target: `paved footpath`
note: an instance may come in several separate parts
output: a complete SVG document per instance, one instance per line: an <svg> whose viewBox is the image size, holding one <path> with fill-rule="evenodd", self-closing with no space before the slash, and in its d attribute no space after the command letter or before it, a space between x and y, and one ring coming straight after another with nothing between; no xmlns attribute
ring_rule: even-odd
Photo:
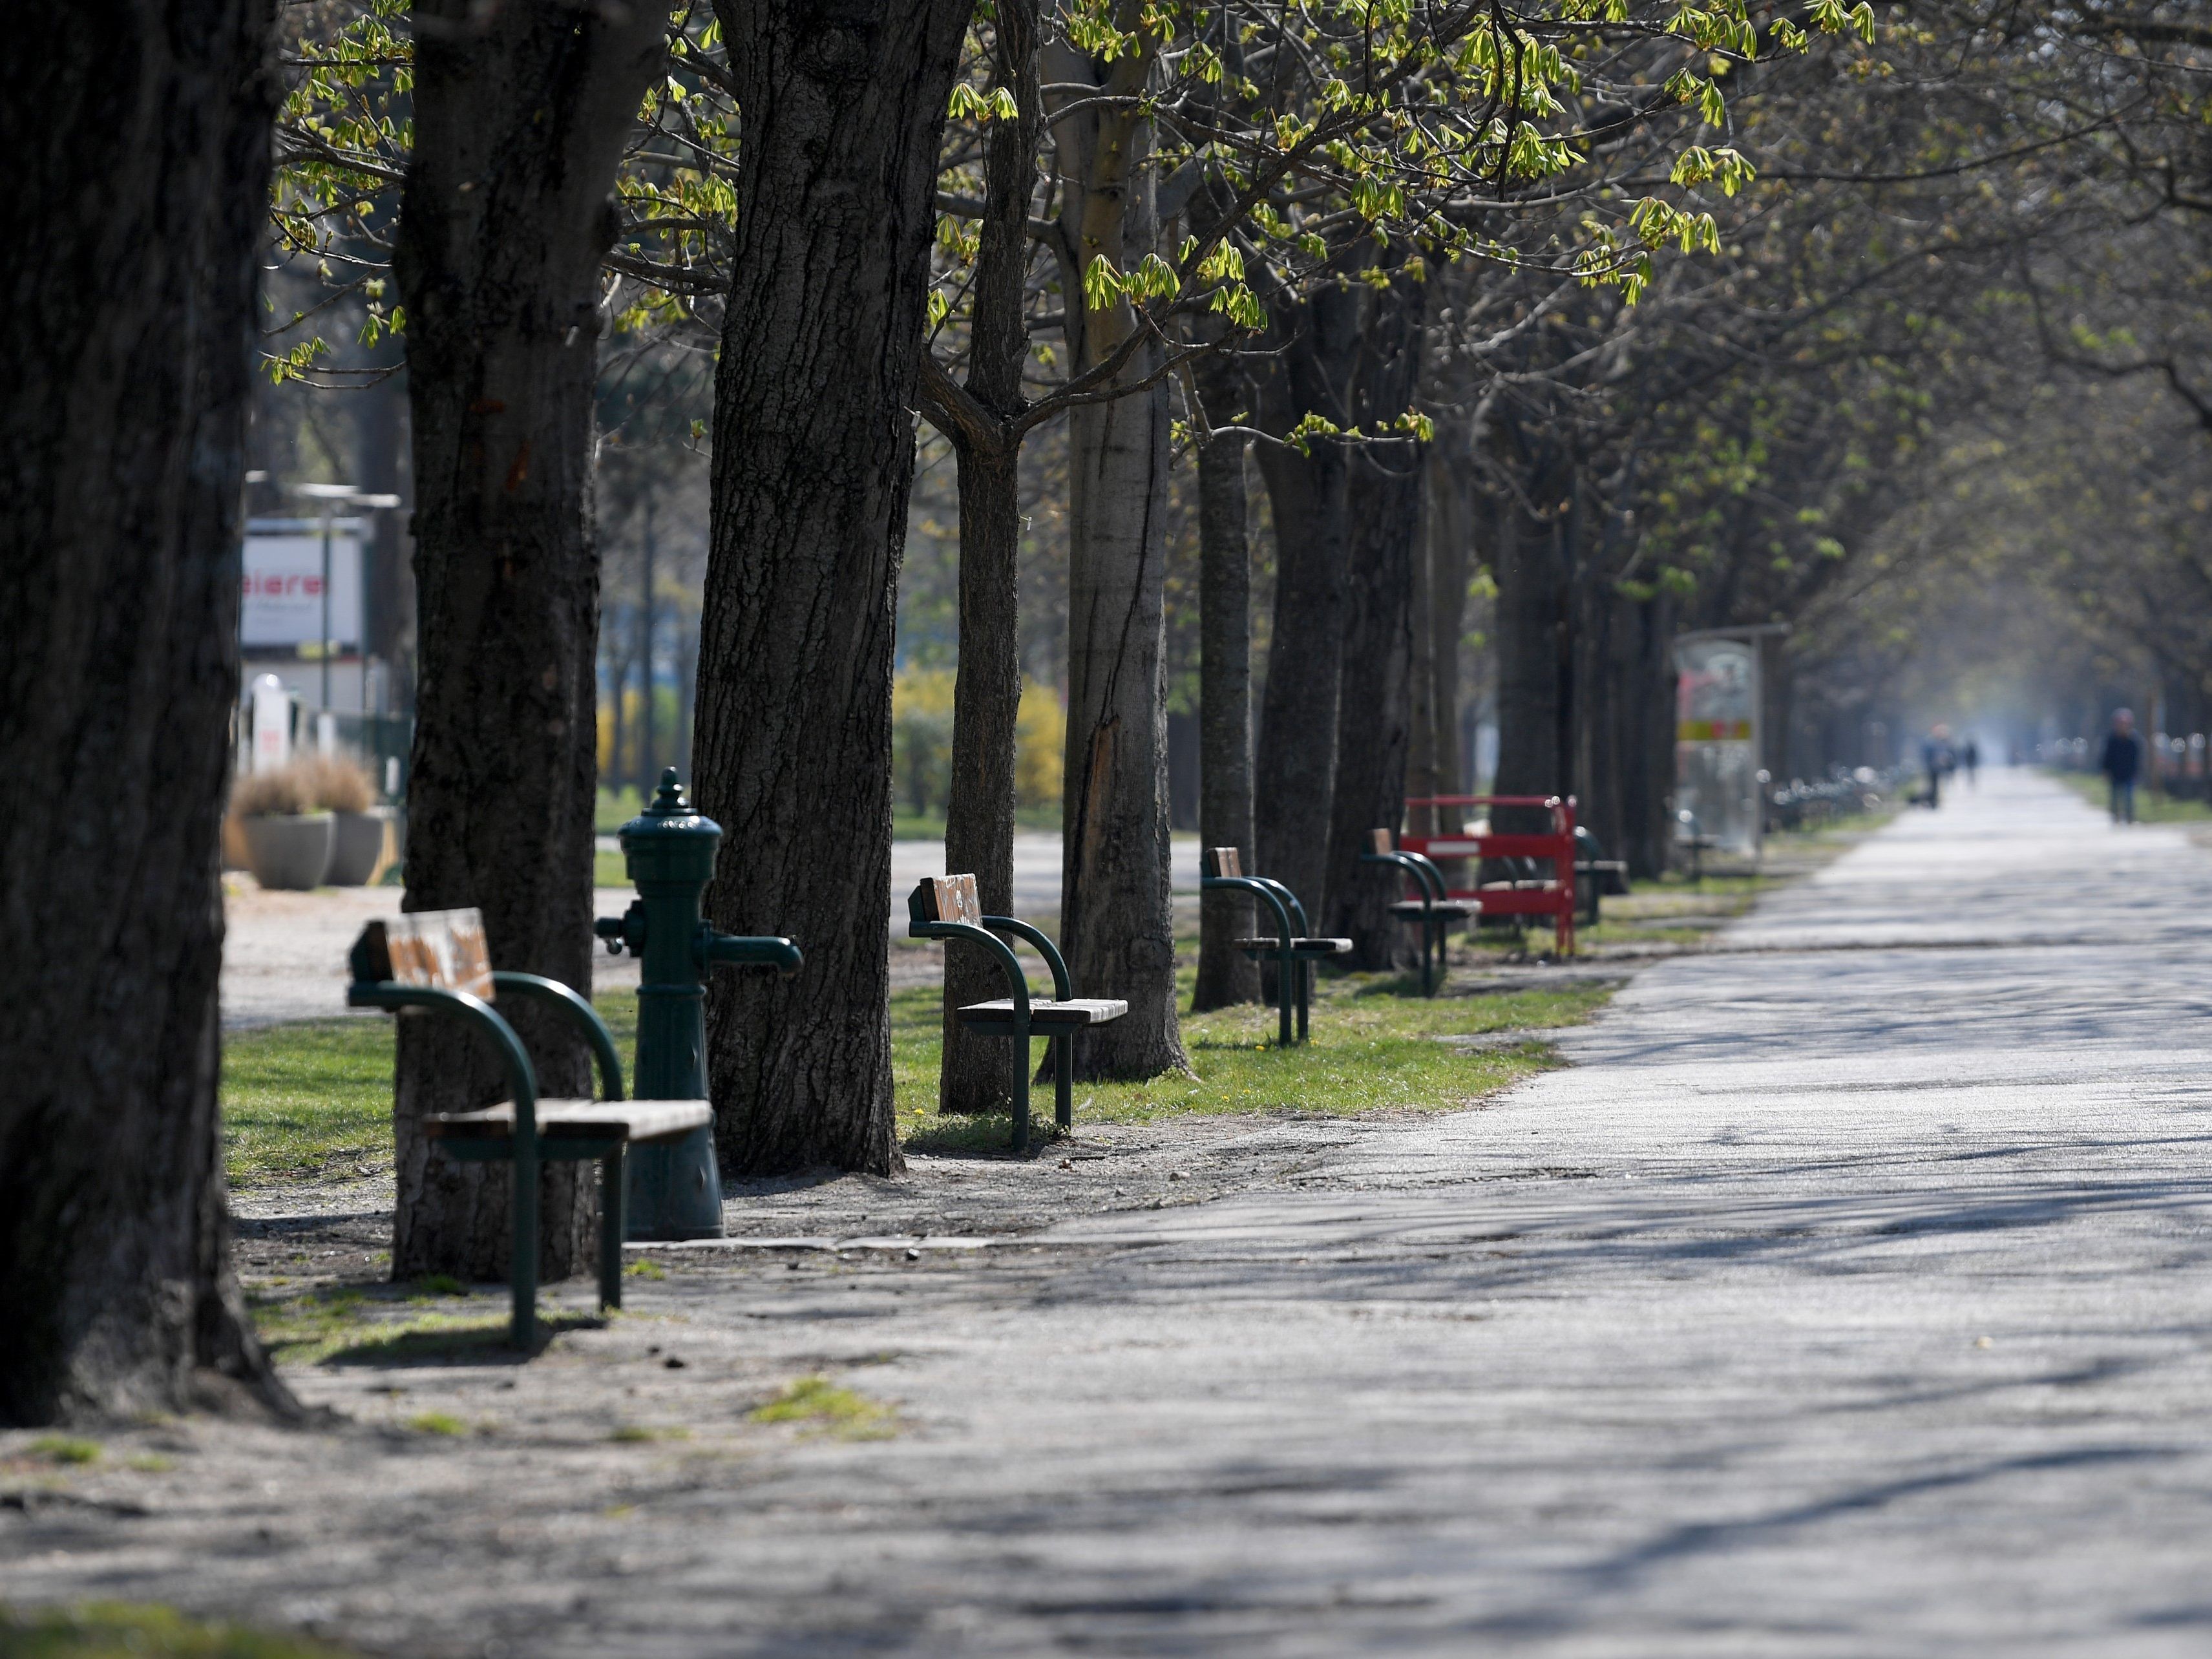
<svg viewBox="0 0 2212 1659"><path fill-rule="evenodd" d="M158 1596L322 1626L391 1652L540 1655L1608 1655L1637 1656L2201 1655L2212 1650L2211 860L2170 830L2116 830L2047 781L1996 772L1936 813L1915 813L1747 919L1720 952L1656 966L1567 1045L1576 1062L1468 1115L1346 1135L1296 1177L1212 1203L1070 1222L1019 1248L793 1272L756 1252L698 1253L635 1298L646 1318L574 1336L525 1372L424 1375L405 1406L379 1406L392 1370L303 1373L301 1389L366 1421L441 1401L519 1425L483 1443L330 1431L207 1444L226 1493L131 1520L39 1509L0 1527L0 1593ZM904 1430L887 1441L714 1439L763 1377L821 1369L897 1407ZM592 1419L520 1432L531 1400L566 1375L636 1416L692 1423L702 1438L605 1475ZM680 1373L644 1358L647 1336L690 1356Z"/></svg>

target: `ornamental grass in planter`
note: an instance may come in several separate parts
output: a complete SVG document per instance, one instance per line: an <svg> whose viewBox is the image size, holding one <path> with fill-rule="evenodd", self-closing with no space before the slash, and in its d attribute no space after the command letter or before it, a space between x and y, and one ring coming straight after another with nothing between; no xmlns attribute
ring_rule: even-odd
<svg viewBox="0 0 2212 1659"><path fill-rule="evenodd" d="M353 757L315 754L295 763L305 775L313 804L333 816L333 848L324 881L333 885L355 886L368 884L385 851L388 812L376 807L374 785L366 768Z"/></svg>
<svg viewBox="0 0 2212 1659"><path fill-rule="evenodd" d="M231 807L243 830L249 868L264 888L307 890L322 884L331 861L335 827L332 813L319 810L305 770L295 763L240 777L234 787Z"/></svg>

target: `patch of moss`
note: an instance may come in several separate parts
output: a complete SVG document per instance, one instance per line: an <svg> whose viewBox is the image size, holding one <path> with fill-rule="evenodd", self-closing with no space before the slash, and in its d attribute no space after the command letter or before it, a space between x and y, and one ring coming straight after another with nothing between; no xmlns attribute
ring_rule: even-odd
<svg viewBox="0 0 2212 1659"><path fill-rule="evenodd" d="M846 1439L886 1439L896 1432L896 1417L890 1407L818 1376L808 1376L788 1383L778 1395L749 1413L752 1420L763 1423L801 1423L813 1425L817 1431Z"/></svg>
<svg viewBox="0 0 2212 1659"><path fill-rule="evenodd" d="M167 1607L97 1601L73 1607L16 1612L0 1605L0 1659L341 1659L338 1649L297 1637L253 1631L238 1626L198 1621Z"/></svg>
<svg viewBox="0 0 2212 1659"><path fill-rule="evenodd" d="M98 1462L103 1454L99 1443L91 1440L64 1436L42 1436L31 1442L27 1449L33 1455L58 1465L87 1465Z"/></svg>

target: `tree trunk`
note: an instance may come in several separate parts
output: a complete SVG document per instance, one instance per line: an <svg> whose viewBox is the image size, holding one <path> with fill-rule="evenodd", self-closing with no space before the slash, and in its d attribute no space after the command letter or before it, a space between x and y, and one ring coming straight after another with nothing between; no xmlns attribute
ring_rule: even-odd
<svg viewBox="0 0 2212 1659"><path fill-rule="evenodd" d="M1200 562L1200 831L1202 848L1231 846L1253 857L1253 787L1250 702L1250 561L1245 467L1248 441L1242 434L1221 434L1198 446ZM1257 964L1234 947L1236 939L1252 936L1251 902L1240 893L1206 893L1201 907L1200 948L1193 1004L1194 1012L1258 1000L1260 978ZM1244 378L1218 352L1198 361L1198 386L1210 424L1242 419Z"/></svg>
<svg viewBox="0 0 2212 1659"><path fill-rule="evenodd" d="M1673 841L1671 817L1675 757L1675 673L1673 661L1674 603L1663 590L1633 606L1633 647L1626 710L1629 765L1625 783L1622 845L1607 851L1628 861L1632 879L1655 879L1666 871Z"/></svg>
<svg viewBox="0 0 2212 1659"><path fill-rule="evenodd" d="M724 1168L754 1174L828 1166L886 1174L898 1168L888 1028L891 693L896 593L914 458L912 418L926 312L938 142L972 0L939 0L863 13L775 1L719 0L747 136L738 191L736 252L716 383L710 553L702 623L694 754L701 807L725 827L720 880L709 890L712 922L729 933L790 934L806 954L795 980L718 973L708 995L709 1079Z"/></svg>
<svg viewBox="0 0 2212 1659"><path fill-rule="evenodd" d="M1030 248L1029 220L1041 118L1035 0L998 0L993 40L994 82L1015 95L1018 118L993 121L985 135L984 211L980 228L964 398L929 363L924 365L923 408L955 447L960 510L959 629L945 855L948 872L975 873L985 914L1011 915L1020 672L1018 646L1019 435L1008 423L1023 408L1022 379L1028 356L1024 284ZM974 1036L956 1019L957 1007L1006 994L1000 965L980 949L960 948L945 951L939 1091L940 1111L972 1114L1011 1109L1010 1073L1005 1040Z"/></svg>
<svg viewBox="0 0 2212 1659"><path fill-rule="evenodd" d="M1412 563L1421 526L1419 455L1395 457L1396 465L1374 453L1355 452L1351 458L1353 538L1346 617L1336 774L1333 784L1328 866L1324 884L1328 908L1315 921L1325 934L1352 939L1354 951L1340 966L1382 971L1403 962L1416 941L1388 908L1405 889L1399 872L1359 863L1376 827L1396 830L1402 822L1411 712L1410 690Z"/></svg>
<svg viewBox="0 0 2212 1659"><path fill-rule="evenodd" d="M416 154L405 189L394 263L407 307L416 506L414 520L420 657L404 908L482 908L494 963L588 989L591 971L599 587L592 489L600 260L616 234L611 192L623 144L663 53L663 20L646 8L617 15L541 3L484 9L461 0L416 7ZM489 1048L457 1020L416 1017L400 1021L396 1108L398 1159L392 1276L437 1271L481 1279L508 1273L510 1170L441 1157L420 1131L424 1115L483 1104L504 1094L504 1075ZM541 1272L557 1279L587 1263L594 1196L588 1162L546 1165L541 1201ZM582 1045L547 1010L502 1006L531 1050L546 1096L589 1095L592 1073Z"/></svg>
<svg viewBox="0 0 2212 1659"><path fill-rule="evenodd" d="M1075 407L1069 419L1068 714L1066 742L1061 944L1079 994L1126 999L1129 1013L1083 1038L1075 1065L1084 1078L1142 1078L1187 1068L1176 1010L1165 747L1164 513L1168 472L1169 404L1157 339L1134 349L1112 381L1123 395ZM1087 311L1083 271L1100 258L1127 272L1152 250L1156 229L1147 125L1134 106L1073 118L1056 129L1073 262L1066 288L1073 371L1080 373L1108 363L1136 327L1127 301ZM1106 72L1105 90L1136 94L1149 61L1149 48L1124 55ZM1073 62L1050 76L1063 84L1095 77L1094 65L1065 52Z"/></svg>
<svg viewBox="0 0 2212 1659"><path fill-rule="evenodd" d="M1565 531L1565 514L1556 504L1565 488L1568 469L1549 453L1539 453L1526 471L1527 502L1506 502L1498 514L1501 532L1496 558L1499 752L1494 793L1542 796L1567 793L1571 750L1571 626L1558 542ZM1533 811L1505 810L1491 815L1499 832L1540 833L1548 827L1548 818Z"/></svg>
<svg viewBox="0 0 2212 1659"><path fill-rule="evenodd" d="M1346 447L1336 441L1316 437L1305 455L1280 445L1261 445L1255 455L1269 493L1278 551L1274 612L1255 769L1256 872L1286 884L1317 923L1322 911L1334 775L1349 531ZM1307 413L1320 413L1341 428L1353 424L1347 381L1359 342L1359 298L1343 285L1333 285L1288 313L1292 334L1276 371L1261 387L1262 424L1285 434Z"/></svg>
<svg viewBox="0 0 2212 1659"><path fill-rule="evenodd" d="M1407 440L1357 446L1347 453L1348 565L1328 842L1322 889L1327 905L1313 917L1328 935L1351 938L1355 949L1341 966L1378 971L1410 958L1411 933L1388 909L1404 887L1399 872L1359 863L1377 827L1396 831L1402 823L1411 716L1412 603L1415 551L1421 528L1423 449ZM1424 286L1415 282L1364 294L1352 412L1363 432L1388 432L1411 406L1421 361Z"/></svg>
<svg viewBox="0 0 2212 1659"><path fill-rule="evenodd" d="M9 390L0 399L0 597L11 631L0 665L0 771L9 793L0 823L0 911L14 944L0 975L0 1424L163 1411L249 1397L286 1410L291 1402L256 1344L233 1273L218 1125L218 975L223 927L216 856L238 686L237 627L245 444L271 115L278 96L270 0L125 1L118 6L54 9L13 72L0 117L12 192L0 339Z"/></svg>
<svg viewBox="0 0 2212 1659"><path fill-rule="evenodd" d="M1017 729L1021 686L1018 644L1017 568L1021 525L1018 476L1018 448L1010 443L955 441L960 516L959 641L945 848L947 872L975 873L983 912L1005 915L1012 913ZM1005 975L990 954L972 946L947 948L945 962L939 1092L940 1111L967 1114L1012 1109L1006 1042L971 1035L954 1017L957 1006L1006 995Z"/></svg>
<svg viewBox="0 0 2212 1659"><path fill-rule="evenodd" d="M1463 626L1473 537L1467 483L1462 471L1463 434L1430 447L1425 467L1426 495L1424 529L1417 555L1413 725L1409 738L1407 794L1417 797L1448 796L1463 793L1459 766L1459 646ZM1410 812L1408 828L1417 834L1439 834L1462 820L1455 809L1442 812L1422 809Z"/></svg>

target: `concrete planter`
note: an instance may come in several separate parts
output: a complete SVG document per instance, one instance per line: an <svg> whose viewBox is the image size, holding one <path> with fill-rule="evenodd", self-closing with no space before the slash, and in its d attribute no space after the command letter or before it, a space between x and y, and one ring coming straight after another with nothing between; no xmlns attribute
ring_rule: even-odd
<svg viewBox="0 0 2212 1659"><path fill-rule="evenodd" d="M325 882L332 885L356 886L365 884L374 872L385 847L387 817L386 812L374 809L361 812L337 811L334 813L332 848Z"/></svg>
<svg viewBox="0 0 2212 1659"><path fill-rule="evenodd" d="M334 815L325 812L293 816L253 816L242 820L252 872L264 888L302 890L321 884L331 865L334 836Z"/></svg>

